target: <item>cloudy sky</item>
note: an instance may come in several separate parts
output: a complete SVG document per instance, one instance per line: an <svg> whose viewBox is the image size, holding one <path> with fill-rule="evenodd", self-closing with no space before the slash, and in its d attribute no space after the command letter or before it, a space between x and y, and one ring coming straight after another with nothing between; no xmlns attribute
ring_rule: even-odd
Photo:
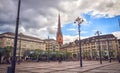
<svg viewBox="0 0 120 73"><path fill-rule="evenodd" d="M58 15L60 12L61 20L62 31L64 39L64 43L68 42L73 41L78 38L78 28L77 24L74 24L74 21L78 16L84 19L85 21L85 22L81 24L81 38L84 38L94 36L95 32L98 30L102 32L102 34L114 34L118 37L120 37L120 27L118 21L118 20L120 17L120 0L21 0L21 4L20 19L19 33L23 32L22 33L24 34L36 37L43 39L47 39L48 36L55 39L56 37L57 28L58 20ZM18 0L0 0L0 33L7 32L15 32L16 17Z"/></svg>

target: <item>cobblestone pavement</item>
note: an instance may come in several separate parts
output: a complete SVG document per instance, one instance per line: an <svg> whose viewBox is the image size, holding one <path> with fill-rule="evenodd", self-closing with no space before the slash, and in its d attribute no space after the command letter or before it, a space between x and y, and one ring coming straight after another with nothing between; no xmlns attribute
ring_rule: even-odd
<svg viewBox="0 0 120 73"><path fill-rule="evenodd" d="M90 70L87 72L84 73L120 73L120 63L115 63L117 64L114 64L102 67L96 68L92 70Z"/></svg>
<svg viewBox="0 0 120 73"><path fill-rule="evenodd" d="M16 68L16 73L120 73L120 63L116 62L109 63L108 61L104 61L103 64L100 64L99 61L83 61L83 67L81 68L79 64L81 62L77 61L71 61L69 62L64 62L60 63L56 62L33 62L21 63L19 66L17 63ZM0 73L6 73L7 69L7 67L10 65L5 65L1 64L0 67Z"/></svg>

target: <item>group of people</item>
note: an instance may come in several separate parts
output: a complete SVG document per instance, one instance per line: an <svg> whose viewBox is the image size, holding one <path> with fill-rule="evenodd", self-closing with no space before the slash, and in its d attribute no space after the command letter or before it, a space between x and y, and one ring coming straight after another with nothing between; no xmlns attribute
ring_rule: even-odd
<svg viewBox="0 0 120 73"><path fill-rule="evenodd" d="M13 57L3 56L5 57L1 57L0 62L2 64L11 64L12 62ZM16 62L18 62L22 61L22 58L20 59L16 57Z"/></svg>
<svg viewBox="0 0 120 73"><path fill-rule="evenodd" d="M11 64L12 62L13 57L7 56L1 56L0 59L0 63L5 64ZM28 57L24 58L20 58L20 60L17 56L16 59L17 64L18 63L23 61L27 61L28 59ZM60 63L61 63L63 59L62 55L60 55L57 59L59 64Z"/></svg>
<svg viewBox="0 0 120 73"><path fill-rule="evenodd" d="M0 63L9 64L12 62L12 57L5 56L0 58L2 59L0 61L2 62Z"/></svg>

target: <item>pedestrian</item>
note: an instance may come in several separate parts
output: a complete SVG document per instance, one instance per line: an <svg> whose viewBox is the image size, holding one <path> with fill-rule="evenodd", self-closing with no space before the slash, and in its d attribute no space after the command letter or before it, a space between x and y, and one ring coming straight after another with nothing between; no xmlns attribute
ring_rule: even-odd
<svg viewBox="0 0 120 73"><path fill-rule="evenodd" d="M58 59L59 63L62 63L62 55L60 55L60 57Z"/></svg>
<svg viewBox="0 0 120 73"><path fill-rule="evenodd" d="M7 64L10 64L9 57L7 57L6 60Z"/></svg>

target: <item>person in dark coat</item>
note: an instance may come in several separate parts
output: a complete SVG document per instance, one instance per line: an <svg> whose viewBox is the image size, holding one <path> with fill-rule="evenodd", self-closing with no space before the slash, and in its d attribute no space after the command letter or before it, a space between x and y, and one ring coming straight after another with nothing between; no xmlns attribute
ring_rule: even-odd
<svg viewBox="0 0 120 73"><path fill-rule="evenodd" d="M58 60L59 60L59 63L63 62L62 61L62 56L61 54Z"/></svg>

